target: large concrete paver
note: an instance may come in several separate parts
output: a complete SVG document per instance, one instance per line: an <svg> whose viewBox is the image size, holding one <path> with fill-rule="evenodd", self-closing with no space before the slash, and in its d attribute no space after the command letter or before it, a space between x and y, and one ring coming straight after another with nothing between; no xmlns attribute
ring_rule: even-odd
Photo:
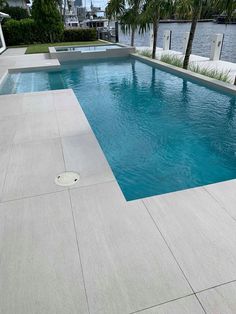
<svg viewBox="0 0 236 314"><path fill-rule="evenodd" d="M145 199L144 202L163 235L189 281L195 292L202 290L236 279L236 223L202 187L183 191Z"/></svg>
<svg viewBox="0 0 236 314"><path fill-rule="evenodd" d="M9 145L4 145L0 144L0 195L1 195L4 184L7 171L9 161L11 150L11 146Z"/></svg>
<svg viewBox="0 0 236 314"><path fill-rule="evenodd" d="M54 178L61 172L65 170L64 156L60 136L70 134L77 136L84 134L90 134L88 143L84 142L82 137L80 142L84 143L83 148L77 148L67 144L68 151L64 154L68 156L67 161L67 165L70 170L81 170L82 175L81 180L82 184L100 182L99 176L107 181L113 179L112 173L95 138L91 143L91 139L94 137L88 122L71 89L59 91L13 95L5 95L0 97L0 148L2 152L1 156L0 191L1 195L0 199L4 201L37 195L44 193L54 192L63 189L54 184ZM66 136L64 143L71 144L70 138ZM81 156L69 155L74 153L80 153ZM72 162L73 160L79 162L79 165ZM75 123L70 124L71 120ZM92 173L94 169L96 173Z"/></svg>
<svg viewBox="0 0 236 314"><path fill-rule="evenodd" d="M6 67L6 68L11 70L15 69L28 68L38 67L42 67L45 65L52 65L50 66L56 65L60 65L60 64L57 59L50 59L48 54L40 53L39 54L19 55L8 55L2 55L0 59L0 65Z"/></svg>
<svg viewBox="0 0 236 314"><path fill-rule="evenodd" d="M89 124L87 120L84 115L84 114L81 113L79 109L75 108L77 110L71 110L65 111L59 110L56 112L58 123L60 134L60 136L64 137L65 136L74 136L80 133L83 133L90 132L91 129Z"/></svg>
<svg viewBox="0 0 236 314"><path fill-rule="evenodd" d="M55 111L54 102L57 102L62 96L59 90L57 96L52 92L47 91L45 92L38 92L21 94L3 95L0 96L0 116L1 118L5 117L9 118L12 116L16 116L25 114L30 113L43 113L48 112ZM62 101L65 101L65 97L64 97ZM73 102L72 104L74 107L75 105Z"/></svg>
<svg viewBox="0 0 236 314"><path fill-rule="evenodd" d="M20 55L4 55L4 54L0 56L0 82L2 78L7 72L29 71L37 69L42 69L40 70L53 68L55 69L60 67L60 62L56 59L49 59L49 55L47 54L42 54Z"/></svg>
<svg viewBox="0 0 236 314"><path fill-rule="evenodd" d="M5 183L3 188L1 200L4 201L18 199L24 197L28 197L62 190L62 188L54 184L54 179L57 175L65 170L65 168L61 146L60 139L52 139L50 140L36 141L17 144L12 147L12 149L8 166Z"/></svg>
<svg viewBox="0 0 236 314"><path fill-rule="evenodd" d="M198 294L197 295L201 302L207 314L235 314L236 312L236 282L232 282L234 283L230 283L204 291Z"/></svg>
<svg viewBox="0 0 236 314"><path fill-rule="evenodd" d="M215 184L209 185L204 187L219 203L236 221L236 180L229 180L231 181L227 181Z"/></svg>
<svg viewBox="0 0 236 314"><path fill-rule="evenodd" d="M35 313L46 314L88 314L87 306L80 262L76 243L76 239L68 192L57 193L0 204L0 312L2 314L31 314Z"/></svg>
<svg viewBox="0 0 236 314"><path fill-rule="evenodd" d="M55 112L48 112L44 113L31 113L25 114L22 118L22 123L18 126L17 131L14 138L14 143L16 144L24 142L48 139L52 139L58 137L59 137L59 133L56 115Z"/></svg>
<svg viewBox="0 0 236 314"><path fill-rule="evenodd" d="M11 116L16 116L22 114L23 112L22 106L23 102L23 96L21 95L1 95L0 98L0 115L1 119L5 117L8 118Z"/></svg>
<svg viewBox="0 0 236 314"><path fill-rule="evenodd" d="M20 48L9 48L6 50L5 51L5 52L1 55L5 57L6 56L17 56L24 55L27 49L27 47L24 47Z"/></svg>
<svg viewBox="0 0 236 314"><path fill-rule="evenodd" d="M188 296L177 300L166 303L137 313L141 314L203 314L205 313L201 306L196 297L192 295L193 296Z"/></svg>
<svg viewBox="0 0 236 314"><path fill-rule="evenodd" d="M86 186L109 181L115 180L114 176L106 159L93 133L89 131L89 133L80 134L76 136L62 138L62 146L64 154L65 166L67 171L77 171L80 175L80 180L76 186Z"/></svg>
<svg viewBox="0 0 236 314"><path fill-rule="evenodd" d="M5 178L7 171L12 148L12 144L17 128L20 124L21 120L18 116L14 117L10 119L6 117L0 118L0 197L2 192L2 191L5 180Z"/></svg>
<svg viewBox="0 0 236 314"><path fill-rule="evenodd" d="M55 97L55 95L53 92L45 91L46 92L41 92L25 93L22 98L22 113L48 113L56 110L54 105L62 96L59 90ZM18 96L18 100L19 99L21 95L17 94L19 95L11 95L13 97L17 97ZM65 98L63 98L62 101L65 101ZM74 103L71 104L74 105Z"/></svg>
<svg viewBox="0 0 236 314"><path fill-rule="evenodd" d="M53 102L55 110L58 112L60 111L67 112L72 110L74 112L75 108L81 115L84 115L83 111L79 104L78 105L78 100L75 95L72 89L66 89L64 90L58 90L50 91L50 94L53 98ZM85 115L84 118L86 119ZM49 94L49 92L46 93Z"/></svg>
<svg viewBox="0 0 236 314"><path fill-rule="evenodd" d="M141 201L126 202L116 182L102 184L71 190L72 206L75 218L83 270L90 309L90 314L122 314L129 313L192 293L191 289L152 220Z"/></svg>

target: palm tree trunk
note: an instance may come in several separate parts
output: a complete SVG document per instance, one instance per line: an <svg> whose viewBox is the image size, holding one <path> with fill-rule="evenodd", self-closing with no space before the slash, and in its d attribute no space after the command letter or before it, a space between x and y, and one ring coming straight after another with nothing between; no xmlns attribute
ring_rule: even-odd
<svg viewBox="0 0 236 314"><path fill-rule="evenodd" d="M186 50L183 64L183 68L186 69L188 68L190 56L192 51L192 46L194 37L197 24L199 16L200 16L202 8L202 1L200 1L199 6L197 6L193 9L193 13L191 27L190 31L189 38Z"/></svg>
<svg viewBox="0 0 236 314"><path fill-rule="evenodd" d="M153 20L153 44L152 55L152 59L155 59L156 55L157 41L157 37L159 25L160 15L160 8L158 8L157 12L154 17Z"/></svg>
<svg viewBox="0 0 236 314"><path fill-rule="evenodd" d="M131 46L134 46L134 40L135 34L135 30L132 26L131 33Z"/></svg>
<svg viewBox="0 0 236 314"><path fill-rule="evenodd" d="M64 1L63 14L63 19L65 23L66 8L66 5L67 1L65 0Z"/></svg>

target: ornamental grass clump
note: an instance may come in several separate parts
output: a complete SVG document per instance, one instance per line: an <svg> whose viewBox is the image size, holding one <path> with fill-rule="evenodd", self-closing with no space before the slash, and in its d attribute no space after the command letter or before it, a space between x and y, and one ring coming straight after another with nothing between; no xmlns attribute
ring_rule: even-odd
<svg viewBox="0 0 236 314"><path fill-rule="evenodd" d="M177 55L167 54L162 54L160 58L160 61L170 64L177 67L181 67L182 69L183 65L183 57L175 56Z"/></svg>
<svg viewBox="0 0 236 314"><path fill-rule="evenodd" d="M215 69L208 67L201 67L198 65L191 63L193 64L190 64L188 69L196 73L204 75L227 83L230 83L231 80L229 75L230 71L224 70Z"/></svg>
<svg viewBox="0 0 236 314"><path fill-rule="evenodd" d="M150 50L146 49L144 50L139 50L137 51L138 53L139 54L146 57L151 58L152 54L152 52Z"/></svg>

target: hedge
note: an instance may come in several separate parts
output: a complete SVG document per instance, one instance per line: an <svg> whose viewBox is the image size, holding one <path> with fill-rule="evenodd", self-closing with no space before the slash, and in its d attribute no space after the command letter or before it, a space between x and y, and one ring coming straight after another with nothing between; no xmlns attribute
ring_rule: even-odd
<svg viewBox="0 0 236 314"><path fill-rule="evenodd" d="M37 31L37 26L33 19L26 18L28 19L16 20L10 19L5 22L2 26L7 47L8 46L24 44L42 43L46 43L45 37L41 33ZM96 33L96 29L65 29L61 41L69 42L82 41L89 41L96 40L97 36Z"/></svg>
<svg viewBox="0 0 236 314"><path fill-rule="evenodd" d="M28 18L26 19L18 20L10 19L6 21L2 27L6 43L7 46L25 44L30 44L38 41L39 39L37 34L36 27L34 20Z"/></svg>
<svg viewBox="0 0 236 314"><path fill-rule="evenodd" d="M65 29L64 32L64 39L62 39L66 42L85 41L90 41L95 40L97 39L97 35L95 27L90 29Z"/></svg>

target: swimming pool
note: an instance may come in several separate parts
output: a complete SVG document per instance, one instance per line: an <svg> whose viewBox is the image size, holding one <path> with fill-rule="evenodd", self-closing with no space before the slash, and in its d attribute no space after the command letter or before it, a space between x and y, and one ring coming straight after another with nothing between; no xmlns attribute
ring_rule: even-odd
<svg viewBox="0 0 236 314"><path fill-rule="evenodd" d="M39 72L10 74L1 89L1 94L49 90L53 89L72 88L80 103L127 200L131 200L208 184L236 178L236 101L235 97L206 87L184 79L150 66L133 58L116 59L95 61L87 61L67 64L58 72Z"/></svg>

